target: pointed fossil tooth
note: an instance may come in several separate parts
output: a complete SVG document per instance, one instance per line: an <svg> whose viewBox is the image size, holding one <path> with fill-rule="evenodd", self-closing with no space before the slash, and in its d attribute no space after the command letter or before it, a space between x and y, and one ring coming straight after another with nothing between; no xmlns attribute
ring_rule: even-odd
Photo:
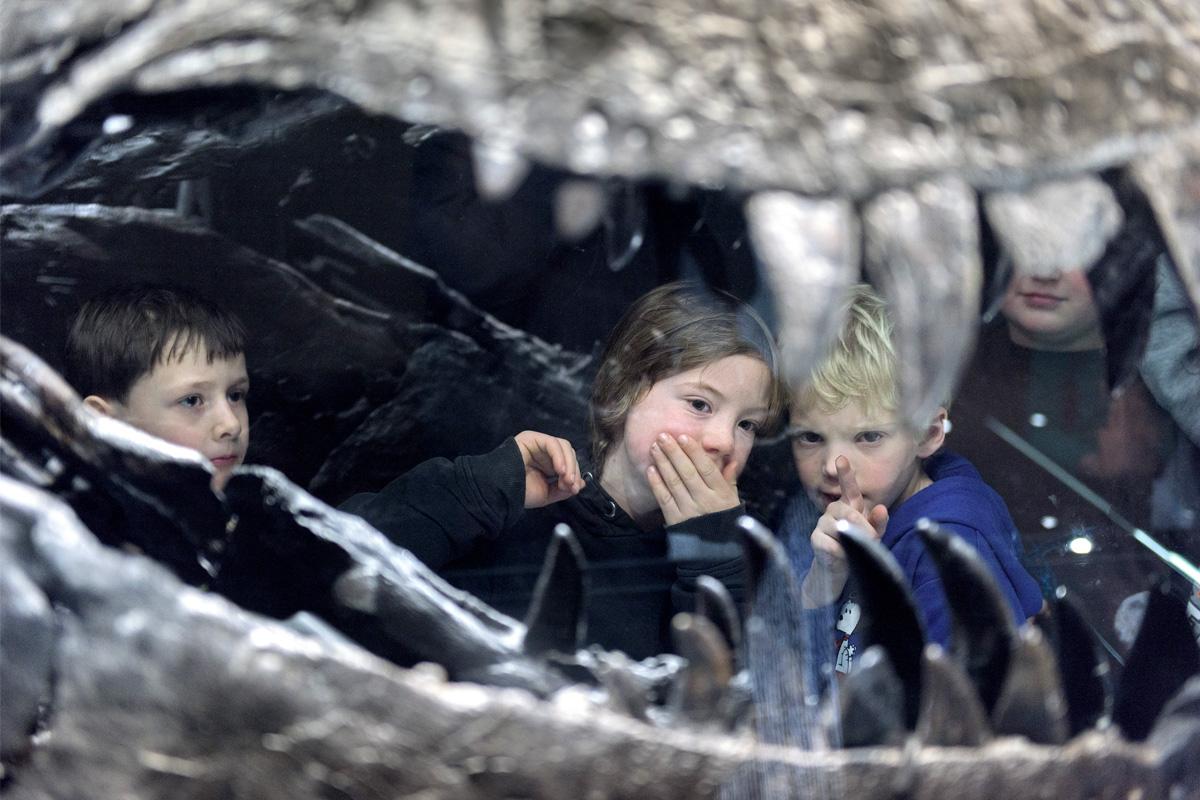
<svg viewBox="0 0 1200 800"><path fill-rule="evenodd" d="M759 740L765 743L812 747L823 734L817 719L819 698L805 665L806 642L810 641L802 612L798 585L782 545L766 527L747 515L738 519L746 561L750 612L743 632L746 663L752 675L752 690L756 707L755 725Z"/></svg>
<svg viewBox="0 0 1200 800"><path fill-rule="evenodd" d="M489 201L498 202L507 199L518 189L529 173L531 166L530 162L518 154L515 149L499 142L480 139L471 142L472 159L476 188L479 196Z"/></svg>
<svg viewBox="0 0 1200 800"><path fill-rule="evenodd" d="M734 601L728 590L720 581L708 575L702 575L697 578L696 607L696 614L710 620L722 634L727 644L735 654L740 647L742 639L741 624Z"/></svg>
<svg viewBox="0 0 1200 800"><path fill-rule="evenodd" d="M554 199L554 218L556 229L560 238L568 242L574 242L586 238L600 225L608 205L608 192L602 184L592 180L570 180L565 182L557 189Z"/></svg>
<svg viewBox="0 0 1200 800"><path fill-rule="evenodd" d="M844 200L806 198L789 192L771 191L754 194L746 203L745 212L754 249L764 267L780 325L779 335L783 372L790 385L798 389L807 382L811 371L833 342L841 328L846 312L844 301L848 288L858 280L860 273L860 234L853 208Z"/></svg>
<svg viewBox="0 0 1200 800"><path fill-rule="evenodd" d="M748 591L752 607L756 604L759 591L777 583L798 602L798 585L787 555L778 539L764 526L752 517L744 515L739 518L737 523L742 535L743 554L746 561Z"/></svg>
<svg viewBox="0 0 1200 800"><path fill-rule="evenodd" d="M1062 588L1050 602L1051 615L1043 624L1041 614L1036 620L1045 627L1057 659L1067 708L1069 734L1073 736L1087 729L1103 724L1112 714L1112 683L1110 666L1107 658L1071 596Z"/></svg>
<svg viewBox="0 0 1200 800"><path fill-rule="evenodd" d="M842 684L838 696L842 745L847 747L895 746L902 743L906 735L904 708L905 704L904 688L884 649L877 645L865 649L855 669Z"/></svg>
<svg viewBox="0 0 1200 800"><path fill-rule="evenodd" d="M1020 632L1015 644L1004 684L991 716L994 731L998 735L1019 735L1039 744L1059 744L1067 740L1068 730L1065 702L1053 653L1040 630L1032 626L1026 626Z"/></svg>
<svg viewBox="0 0 1200 800"><path fill-rule="evenodd" d="M1157 754L1164 785L1171 787L1169 797L1200 797L1200 771L1195 766L1200 763L1200 676L1192 676L1164 706L1147 740L1150 750Z"/></svg>
<svg viewBox="0 0 1200 800"><path fill-rule="evenodd" d="M1091 267L1099 258L1124 221L1124 214L1111 188L1097 177L1086 175L1069 179L1044 182L1022 191L988 193L983 202L986 217L1004 251L1012 260L1018 274L1044 277L1059 272Z"/></svg>
<svg viewBox="0 0 1200 800"><path fill-rule="evenodd" d="M925 642L924 630L911 594L900 568L888 550L864 532L851 525L839 530L840 538L850 570L855 580L863 614L858 626L864 647L878 644L883 648L904 689L904 722L907 730L915 730L922 690L922 652Z"/></svg>
<svg viewBox="0 0 1200 800"><path fill-rule="evenodd" d="M975 194L967 184L952 178L921 184L910 191L892 190L868 202L863 215L866 269L888 302L893 322L902 417L917 430L925 429L938 406L946 404L952 396L965 362L972 353L980 316L982 277Z"/></svg>
<svg viewBox="0 0 1200 800"><path fill-rule="evenodd" d="M1130 650L1117 688L1112 719L1131 741L1140 741L1145 739L1166 703L1192 675L1200 674L1200 649L1186 617L1185 604L1171 594L1169 586L1164 580L1151 590L1141 626Z"/></svg>
<svg viewBox="0 0 1200 800"><path fill-rule="evenodd" d="M974 549L959 537L943 531L932 521L920 520L918 530L938 571L951 615L951 650L954 658L963 668L977 689L985 711L991 712L998 698L1008 670L1016 633L1008 603L1001 594L989 570Z"/></svg>
<svg viewBox="0 0 1200 800"><path fill-rule="evenodd" d="M983 745L991 736L987 716L974 686L960 666L937 644L929 644L923 654L924 682L917 728L918 737L925 745L954 747Z"/></svg>
<svg viewBox="0 0 1200 800"><path fill-rule="evenodd" d="M1167 245L1171 260L1190 300L1194 312L1200 317L1200 131L1179 136L1174 146L1166 145L1156 148L1152 154L1134 163L1131 168L1132 177L1148 198Z"/></svg>
<svg viewBox="0 0 1200 800"><path fill-rule="evenodd" d="M535 588L532 602L525 622L527 629L523 642L524 653L531 655L539 655L549 651L573 653L585 637L586 621L584 601L586 594L585 561L583 551L569 526L561 523L557 525Z"/></svg>
<svg viewBox="0 0 1200 800"><path fill-rule="evenodd" d="M672 639L679 654L688 661L675 685L672 705L685 717L695 722L705 722L724 718L728 709L728 687L733 674L731 654L720 631L707 618L681 612L673 618L671 624Z"/></svg>

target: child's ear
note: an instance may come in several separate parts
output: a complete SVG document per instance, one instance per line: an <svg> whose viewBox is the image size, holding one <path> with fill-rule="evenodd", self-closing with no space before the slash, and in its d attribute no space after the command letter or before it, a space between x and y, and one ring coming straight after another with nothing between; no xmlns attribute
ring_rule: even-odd
<svg viewBox="0 0 1200 800"><path fill-rule="evenodd" d="M116 416L115 411L112 405L108 400L96 395L89 395L83 399L83 403L94 410L107 416Z"/></svg>
<svg viewBox="0 0 1200 800"><path fill-rule="evenodd" d="M918 446L918 457L927 458L933 455L943 445L946 434L946 424L948 413L946 407L939 407Z"/></svg>

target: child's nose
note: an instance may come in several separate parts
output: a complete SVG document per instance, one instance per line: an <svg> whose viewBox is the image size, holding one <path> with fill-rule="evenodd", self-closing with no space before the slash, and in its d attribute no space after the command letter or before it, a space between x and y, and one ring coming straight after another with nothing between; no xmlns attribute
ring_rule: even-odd
<svg viewBox="0 0 1200 800"><path fill-rule="evenodd" d="M838 458L845 454L841 449L831 446L826 448L823 461L823 475L833 481L838 480L838 473L836 463Z"/></svg>
<svg viewBox="0 0 1200 800"><path fill-rule="evenodd" d="M219 403L216 412L217 416L214 422L214 433L216 438L239 438L242 431L241 420L233 406L228 401Z"/></svg>
<svg viewBox="0 0 1200 800"><path fill-rule="evenodd" d="M706 451L716 456L726 457L733 452L733 433L728 426L715 422L706 426L702 433L701 443Z"/></svg>

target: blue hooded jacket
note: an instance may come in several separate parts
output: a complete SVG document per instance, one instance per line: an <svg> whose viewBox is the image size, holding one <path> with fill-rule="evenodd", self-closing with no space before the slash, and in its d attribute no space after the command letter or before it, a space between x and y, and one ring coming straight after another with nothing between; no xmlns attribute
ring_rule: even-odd
<svg viewBox="0 0 1200 800"><path fill-rule="evenodd" d="M1020 624L1040 610L1043 600L1038 584L1021 563L1018 556L1020 544L1016 529L1002 498L984 482L975 468L965 458L944 449L926 461L924 468L933 483L890 510L890 517L882 542L897 561L910 586L926 632L927 641L947 646L950 632L950 618L937 570L917 530L917 521L928 517L944 530L959 535L976 550L993 575L1012 611L1015 624ZM817 515L806 495L800 494L790 500L780 533L798 574L803 575L812 563L810 536ZM848 672L858 645L852 630L842 632L837 669ZM857 620L857 609L849 615L843 604L840 621ZM826 612L825 619L834 620L834 614Z"/></svg>

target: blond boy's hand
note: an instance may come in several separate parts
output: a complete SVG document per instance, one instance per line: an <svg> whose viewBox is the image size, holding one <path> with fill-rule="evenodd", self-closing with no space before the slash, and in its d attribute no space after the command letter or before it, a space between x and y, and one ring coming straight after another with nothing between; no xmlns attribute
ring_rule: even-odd
<svg viewBox="0 0 1200 800"><path fill-rule="evenodd" d="M577 494L584 486L575 451L569 441L543 433L526 430L514 436L525 466L526 483L524 505L526 509L542 507L561 501Z"/></svg>
<svg viewBox="0 0 1200 800"><path fill-rule="evenodd" d="M859 488L851 466L846 458L839 457L836 464L842 497L828 505L811 535L814 558L812 567L804 579L801 588L803 605L810 608L826 605L835 601L840 595L848 578L848 568L845 553L839 541L839 528L847 524L856 526L878 541L882 539L889 517L887 508L879 503L868 511L866 501Z"/></svg>
<svg viewBox="0 0 1200 800"><path fill-rule="evenodd" d="M664 432L650 449L654 464L647 469L648 482L663 514L665 525L669 526L700 516L737 507L741 503L735 483L739 465L731 461L722 468L718 467L695 439L682 435L677 439Z"/></svg>

